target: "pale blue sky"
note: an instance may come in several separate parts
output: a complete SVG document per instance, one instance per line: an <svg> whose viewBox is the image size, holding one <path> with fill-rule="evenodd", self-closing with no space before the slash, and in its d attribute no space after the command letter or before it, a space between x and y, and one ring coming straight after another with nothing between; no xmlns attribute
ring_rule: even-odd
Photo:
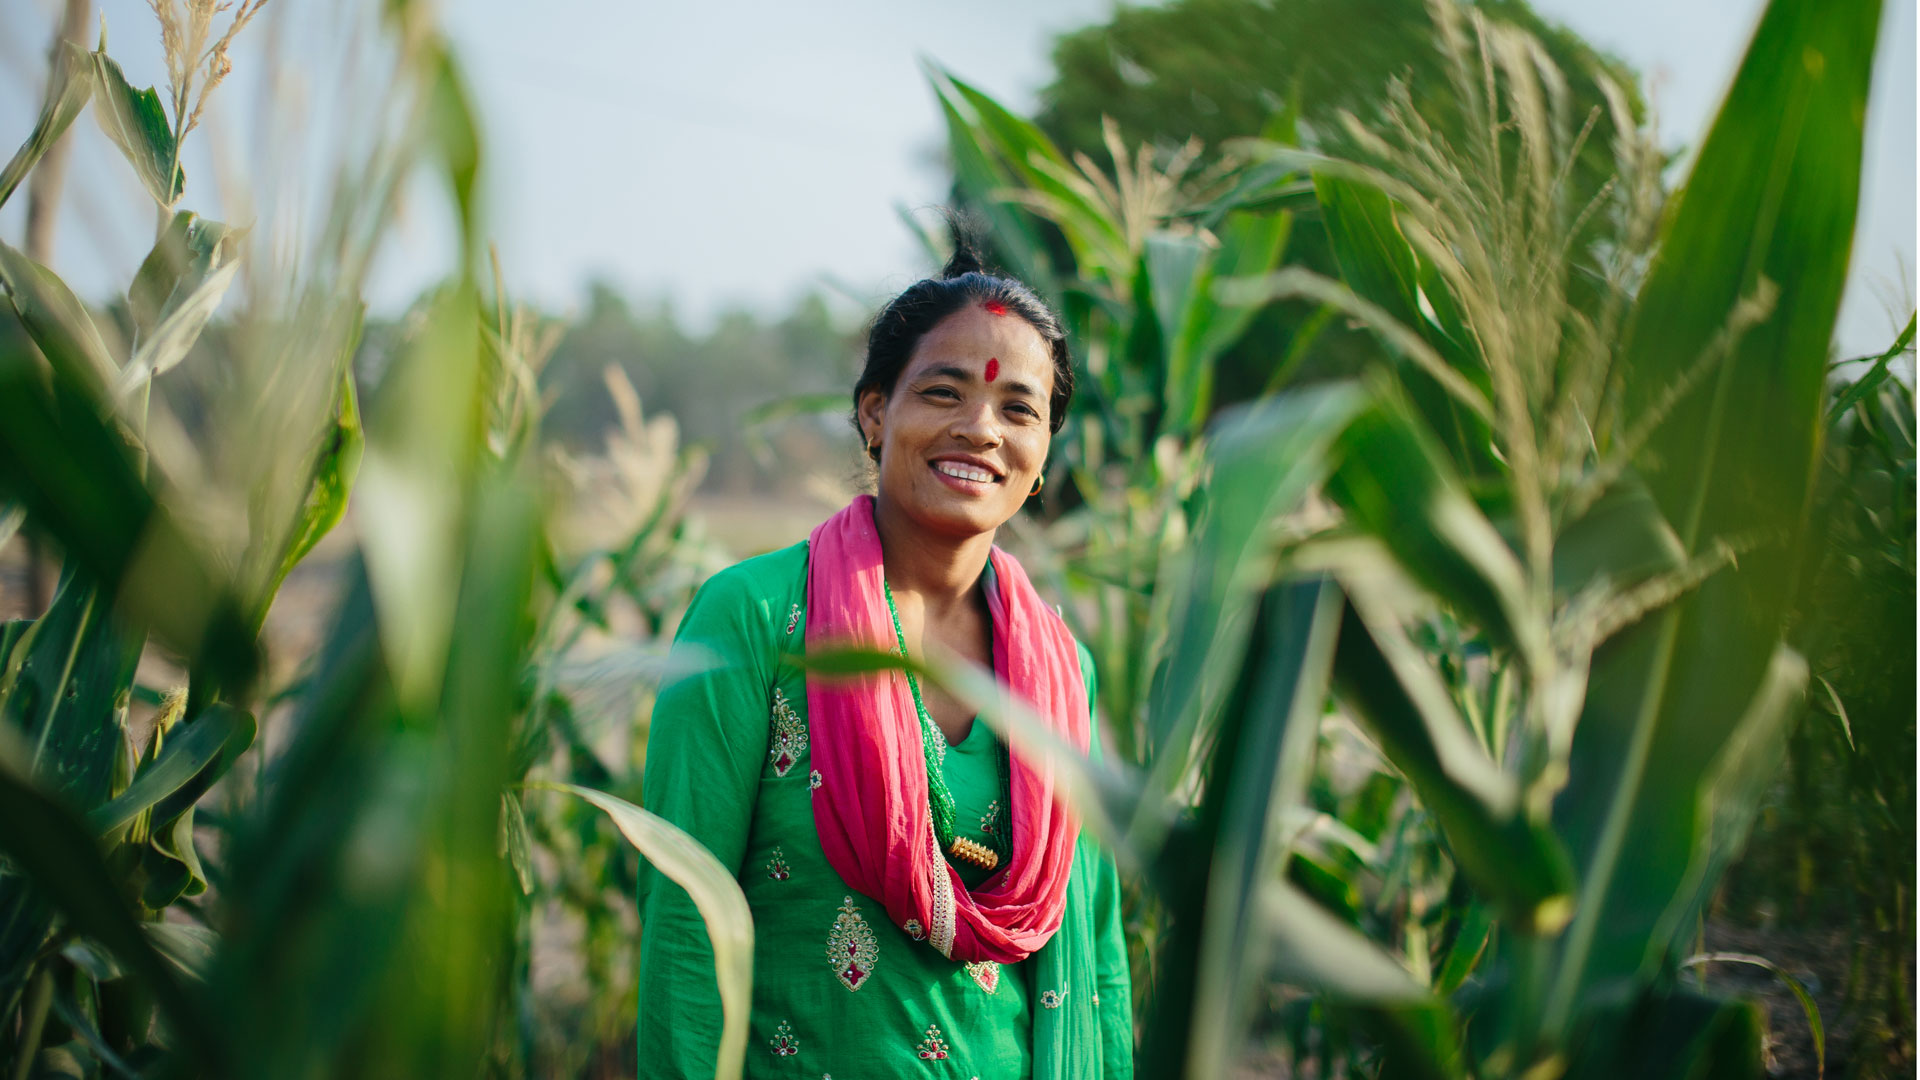
<svg viewBox="0 0 1920 1080"><path fill-rule="evenodd" d="M579 305L588 280L602 277L633 296L668 295L696 328L730 305L779 311L807 289L833 288L851 318L925 271L893 207L932 205L944 195L941 120L917 64L929 56L1021 109L1048 79L1051 37L1110 13L1112 0L975 0L967 5L844 0L809 3L643 4L570 0L449 0L443 13L479 102L488 142L487 219L513 290L557 311ZM1838 335L1843 350L1863 352L1891 338L1889 308L1911 306L1915 242L1915 0L1887 0L1853 273ZM1535 0L1535 8L1637 66L1652 82L1668 145L1693 143L1715 109L1762 7L1760 0ZM91 297L122 288L151 236L132 180L92 123L84 121L56 250L56 266ZM256 72L275 32L304 67L285 82L318 125L347 90L317 85L328 62L313 56L335 4L276 0L234 54L237 73L210 114L238 158L260 130L248 102L265 99ZM31 126L56 0L0 0L0 143L11 145ZM377 306L399 306L445 269L449 234L430 187L408 202L405 227L380 262L373 285ZM142 0L98 0L111 26L113 50L138 86L163 79L151 16ZM187 158L190 206L216 206L208 152L216 143L199 135ZM24 198L0 210L0 236L19 242Z"/></svg>

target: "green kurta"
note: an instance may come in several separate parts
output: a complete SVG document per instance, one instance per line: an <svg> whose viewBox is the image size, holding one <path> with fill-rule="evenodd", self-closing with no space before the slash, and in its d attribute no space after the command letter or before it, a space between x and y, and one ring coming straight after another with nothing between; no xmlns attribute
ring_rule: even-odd
<svg viewBox="0 0 1920 1080"><path fill-rule="evenodd" d="M754 986L745 1077L868 1080L914 1077L996 1080L1123 1080L1133 1075L1129 980L1114 863L1082 835L1070 877L1062 929L1042 950L1017 965L967 965L941 957L915 928L893 926L882 904L849 888L826 860L817 837L811 805L804 674L780 657L804 651L806 547L804 543L735 565L711 578L697 593L673 646L683 660L707 650L718 665L664 685L654 707L646 758L643 805L691 834L734 872L752 909L755 933ZM638 1039L640 1078L711 1079L722 1021L709 943L697 910L677 884L643 869ZM956 832L985 843L993 814L1003 813L995 735L977 720L968 736L945 755L944 776L956 800ZM1081 651L1090 702L1095 689L1090 659ZM987 874L962 872L971 885Z"/></svg>

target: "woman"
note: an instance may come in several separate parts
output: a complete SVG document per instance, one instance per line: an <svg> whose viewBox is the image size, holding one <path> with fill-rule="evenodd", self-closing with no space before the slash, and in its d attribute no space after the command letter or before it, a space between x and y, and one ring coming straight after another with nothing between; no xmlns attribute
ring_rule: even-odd
<svg viewBox="0 0 1920 1080"><path fill-rule="evenodd" d="M692 602L674 646L718 661L661 689L653 711L644 782L644 805L688 832L735 872L755 917L754 989L745 1076L853 1080L924 1077L990 1080L1108 1080L1131 1077L1130 991L1115 872L1056 797L1052 770L1017 758L956 699L896 672L837 683L806 676L784 657L852 642L921 656L942 650L989 667L1069 741L1097 752L1092 664L1013 559L992 545L997 531L1040 488L1048 450L1072 396L1072 371L1058 318L1021 283L985 273L964 246L938 277L913 284L877 316L855 395L855 419L877 470L877 495L861 497L816 529L807 542L738 564L709 580ZM683 890L657 874L643 874L639 1039L640 1077L711 1078L722 1020L707 935Z"/></svg>

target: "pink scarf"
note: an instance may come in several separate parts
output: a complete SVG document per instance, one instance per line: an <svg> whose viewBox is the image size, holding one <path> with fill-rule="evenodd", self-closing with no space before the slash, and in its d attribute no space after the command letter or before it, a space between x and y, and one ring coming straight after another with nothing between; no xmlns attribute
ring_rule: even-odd
<svg viewBox="0 0 1920 1080"><path fill-rule="evenodd" d="M896 671L843 680L807 679L809 742L816 773L811 804L825 857L851 888L882 902L894 923L956 961L1016 963L1041 948L1060 927L1079 820L1056 797L1056 776L1015 755L1010 768L1012 854L978 890L968 890L939 850L930 813L921 724L904 674ZM1000 588L990 597L996 675L1083 753L1089 742L1088 704L1076 646L1062 620L1039 598L1019 562L995 546L990 555ZM883 589L883 559L870 496L863 495L814 530L809 543L806 646L809 653L847 644L895 651L897 640Z"/></svg>

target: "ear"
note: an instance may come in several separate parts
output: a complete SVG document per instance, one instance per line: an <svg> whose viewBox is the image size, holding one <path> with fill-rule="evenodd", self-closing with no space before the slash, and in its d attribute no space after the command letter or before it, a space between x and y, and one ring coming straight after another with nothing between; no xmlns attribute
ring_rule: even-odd
<svg viewBox="0 0 1920 1080"><path fill-rule="evenodd" d="M857 417L865 444L870 444L879 437L883 427L888 396L877 389L870 388L862 394L857 407Z"/></svg>

